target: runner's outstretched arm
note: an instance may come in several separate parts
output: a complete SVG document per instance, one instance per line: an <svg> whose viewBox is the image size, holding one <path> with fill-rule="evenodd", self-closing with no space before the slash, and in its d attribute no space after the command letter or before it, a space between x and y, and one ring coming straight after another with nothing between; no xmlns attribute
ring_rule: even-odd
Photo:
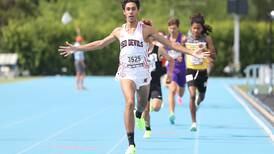
<svg viewBox="0 0 274 154"><path fill-rule="evenodd" d="M59 46L58 52L59 50L61 56L62 54L65 57L71 55L75 51L81 50L82 51L91 51L99 49L101 49L107 46L113 42L117 39L117 32L118 32L120 28L115 28L112 33L103 39L88 43L88 44L81 45L76 47L71 44L67 42L65 46Z"/></svg>

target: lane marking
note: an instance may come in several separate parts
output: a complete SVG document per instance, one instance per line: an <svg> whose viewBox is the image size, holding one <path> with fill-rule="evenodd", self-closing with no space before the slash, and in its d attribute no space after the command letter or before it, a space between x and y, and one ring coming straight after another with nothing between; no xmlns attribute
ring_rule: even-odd
<svg viewBox="0 0 274 154"><path fill-rule="evenodd" d="M274 136L271 129L258 117L253 113L244 100L233 91L229 86L225 85L225 87L229 92L237 101L237 102L241 104L247 112L254 120L266 133L270 138L273 143L274 141Z"/></svg>
<svg viewBox="0 0 274 154"><path fill-rule="evenodd" d="M54 146L50 146L49 148L55 149L68 150L72 150L87 151L92 151L96 150L96 147L92 146L75 146L61 145L56 145Z"/></svg>
<svg viewBox="0 0 274 154"><path fill-rule="evenodd" d="M0 127L1 128L8 129L15 126L26 123L27 122L40 119L48 115L54 111L55 111L55 109L51 109L47 112L41 113L37 115L33 115L20 120L14 121L7 124L5 124L1 126Z"/></svg>
<svg viewBox="0 0 274 154"><path fill-rule="evenodd" d="M239 88L235 86L236 87L233 87L236 91L240 93L246 100L249 100L247 101L251 103L250 104L254 106L258 111L259 109L259 112L263 114L265 117L271 121L271 123L274 123L274 116L271 114L273 113L271 113L264 108L255 101L244 92Z"/></svg>
<svg viewBox="0 0 274 154"><path fill-rule="evenodd" d="M116 150L116 148L120 146L124 141L126 139L126 135L122 136L120 140L105 154L110 154Z"/></svg>
<svg viewBox="0 0 274 154"><path fill-rule="evenodd" d="M17 154L22 154L27 152L31 150L44 143L49 141L54 138L60 135L66 131L81 124L82 123L83 123L103 113L105 113L106 109L107 110L111 108L110 107L100 110L92 115L85 118L81 120L77 121L66 127L52 134L44 139L37 142L27 147L16 153Z"/></svg>

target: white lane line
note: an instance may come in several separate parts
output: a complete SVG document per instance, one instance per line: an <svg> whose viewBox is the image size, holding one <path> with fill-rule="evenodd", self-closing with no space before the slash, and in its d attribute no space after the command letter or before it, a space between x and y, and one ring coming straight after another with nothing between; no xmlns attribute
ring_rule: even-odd
<svg viewBox="0 0 274 154"><path fill-rule="evenodd" d="M254 106L254 108L260 112L266 119L270 121L270 123L274 123L274 118L273 114L274 114L270 109L269 107L264 107L267 106L262 103L257 99L255 97L253 98L247 94L242 90L236 86L232 88L238 92L236 93L240 93L241 96L246 100L247 100L247 102Z"/></svg>
<svg viewBox="0 0 274 154"><path fill-rule="evenodd" d="M124 135L113 147L105 154L110 154L115 151L117 147L118 147L123 143L126 138L126 135Z"/></svg>
<svg viewBox="0 0 274 154"><path fill-rule="evenodd" d="M82 123L83 123L95 117L100 114L105 113L106 110L111 108L109 107L107 108L106 108L102 110L100 110L92 115L89 116L81 120L75 122L67 127L64 128L52 134L46 138L37 142L33 144L28 147L27 147L16 153L17 154L22 154L27 152L35 148L41 144L47 142L52 139L60 135L66 131L81 124Z"/></svg>
<svg viewBox="0 0 274 154"><path fill-rule="evenodd" d="M0 128L8 129L15 126L26 123L27 122L35 120L40 119L48 115L54 111L56 110L52 109L50 110L47 112L46 112L36 115L31 116L24 119L19 120L11 122L7 124L5 124L2 126L0 126Z"/></svg>
<svg viewBox="0 0 274 154"><path fill-rule="evenodd" d="M247 112L255 121L266 133L270 138L273 143L274 141L274 136L272 132L271 128L270 128L258 117L253 113L244 100L235 93L230 87L226 85L225 88L226 86L226 88L237 101L238 102L242 105Z"/></svg>

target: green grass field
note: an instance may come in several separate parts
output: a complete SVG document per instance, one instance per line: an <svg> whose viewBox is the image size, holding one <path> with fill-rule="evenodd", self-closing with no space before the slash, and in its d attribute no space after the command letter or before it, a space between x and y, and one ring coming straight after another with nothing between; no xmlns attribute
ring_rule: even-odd
<svg viewBox="0 0 274 154"><path fill-rule="evenodd" d="M29 80L36 79L40 77L17 77L15 78L0 78L0 84L4 84L18 82Z"/></svg>

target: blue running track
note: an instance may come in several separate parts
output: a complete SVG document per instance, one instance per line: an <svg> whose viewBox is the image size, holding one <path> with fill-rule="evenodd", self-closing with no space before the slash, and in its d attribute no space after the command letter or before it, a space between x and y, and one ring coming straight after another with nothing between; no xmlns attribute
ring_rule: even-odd
<svg viewBox="0 0 274 154"><path fill-rule="evenodd" d="M123 154L127 147L127 140L123 123L124 99L120 87L119 82L114 80L114 77L87 77L86 80L87 91L77 91L74 87L74 77L44 77L37 79L0 85L0 154ZM183 98L183 106L176 106L176 125L170 125L168 118L167 89L163 87L163 92L165 105L159 113L151 112L152 128L152 137L144 140L142 131L136 130L135 136L136 140L138 154L274 154L273 128L253 109L232 90L229 85L245 83L242 79L226 78L210 78L206 100L202 103L197 115L198 123L198 132L195 133L188 131L191 124L190 117L188 92Z"/></svg>

